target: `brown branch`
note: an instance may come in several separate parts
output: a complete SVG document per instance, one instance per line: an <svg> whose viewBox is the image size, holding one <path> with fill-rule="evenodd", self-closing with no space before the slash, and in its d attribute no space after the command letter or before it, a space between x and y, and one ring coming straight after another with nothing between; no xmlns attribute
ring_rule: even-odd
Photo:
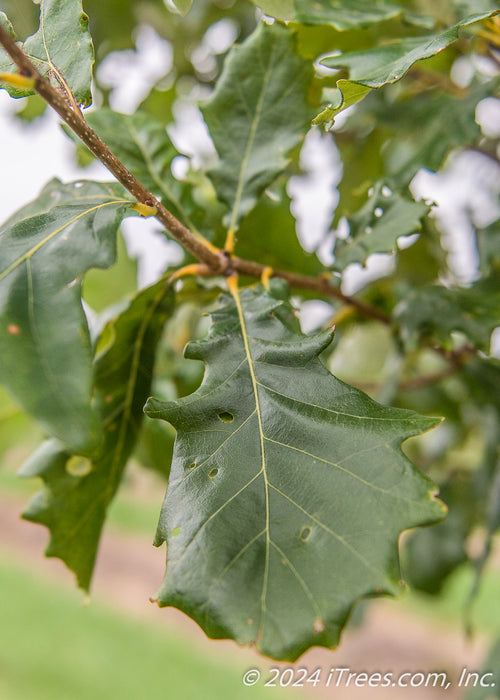
<svg viewBox="0 0 500 700"><path fill-rule="evenodd" d="M458 372L461 366L461 365L451 363L440 371L439 371L410 378L401 382L398 387L398 390L403 391L411 391L421 389L440 382L448 378Z"/></svg>
<svg viewBox="0 0 500 700"><path fill-rule="evenodd" d="M473 352L469 349L467 353L462 355L460 361L457 361L458 351L454 354L454 360L449 358L449 364L442 369L432 373L424 374L402 380L398 383L397 390L402 392L418 390L438 383L456 374L465 365L465 358L469 356ZM370 391L375 392L383 386L383 383L371 382L362 382L360 383L352 382L354 386L366 392Z"/></svg>
<svg viewBox="0 0 500 700"><path fill-rule="evenodd" d="M69 100L54 88L39 72L21 48L16 43L5 29L0 24L0 42L16 64L22 75L35 80L35 90L59 115L89 149L108 169L115 177L140 203L157 208L156 217L176 240L197 258L218 272L224 270L224 262L219 255L206 246L179 221L139 182L89 126L79 110L74 109Z"/></svg>
<svg viewBox="0 0 500 700"><path fill-rule="evenodd" d="M353 307L363 315L389 325L391 324L391 317L382 311L354 297L348 296L343 293L325 277L311 277L295 273L277 270L273 270L273 276L281 278L288 282L291 287L313 291L325 296L337 299L342 302ZM243 275L260 278L267 267L258 263L252 262L236 257L231 259L231 264L234 270Z"/></svg>
<svg viewBox="0 0 500 700"><path fill-rule="evenodd" d="M74 108L69 99L54 88L46 78L42 76L19 45L12 38L0 24L0 42L16 64L22 76L35 80L34 89L56 112L89 149L130 193L140 203L157 209L156 217L179 243L196 258L210 268L214 274L222 274L229 275L237 273L256 278L261 277L266 267L258 263L234 257L227 251L219 251L197 237L187 228L157 199L140 183L90 127L85 120L80 110ZM376 308L358 299L345 295L325 277L316 278L274 269L273 275L287 281L292 287L314 291L324 296L337 299L354 308L363 315L377 320L385 324L391 324L390 316Z"/></svg>

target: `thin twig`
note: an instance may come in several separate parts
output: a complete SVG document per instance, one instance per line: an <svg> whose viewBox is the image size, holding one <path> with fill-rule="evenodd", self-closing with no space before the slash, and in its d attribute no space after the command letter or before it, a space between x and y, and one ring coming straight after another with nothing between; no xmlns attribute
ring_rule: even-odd
<svg viewBox="0 0 500 700"><path fill-rule="evenodd" d="M156 218L161 222L175 239L197 258L218 272L224 270L224 262L219 255L202 243L143 186L110 150L86 122L79 110L75 110L67 98L55 89L39 72L21 48L16 43L4 28L0 24L0 42L16 64L22 75L35 80L35 90L59 115L63 120L117 179L140 203L157 208Z"/></svg>
<svg viewBox="0 0 500 700"><path fill-rule="evenodd" d="M292 287L316 292L323 296L334 298L353 307L363 315L381 322L387 325L391 325L391 320L390 316L377 308L366 303L354 297L348 296L342 293L340 289L333 284L325 277L312 277L284 271L277 270L273 270L273 276L283 279ZM231 259L231 264L234 270L243 275L260 278L265 270L267 266L235 257Z"/></svg>

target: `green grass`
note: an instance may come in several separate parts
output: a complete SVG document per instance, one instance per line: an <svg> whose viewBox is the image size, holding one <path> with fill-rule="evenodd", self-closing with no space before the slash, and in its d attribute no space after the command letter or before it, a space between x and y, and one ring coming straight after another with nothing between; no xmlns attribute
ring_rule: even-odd
<svg viewBox="0 0 500 700"><path fill-rule="evenodd" d="M288 697L283 691L276 689L270 693L266 687L245 688L241 682L242 673L251 666L270 668L271 662L253 662L235 649L234 659L228 659L226 648L218 655L215 641L213 653L208 656L173 631L139 621L106 609L101 604L93 603L88 607L81 606L81 595L45 581L34 572L28 572L11 563L1 562L0 567L0 697L4 700L156 700L175 698L182 700L237 700Z"/></svg>

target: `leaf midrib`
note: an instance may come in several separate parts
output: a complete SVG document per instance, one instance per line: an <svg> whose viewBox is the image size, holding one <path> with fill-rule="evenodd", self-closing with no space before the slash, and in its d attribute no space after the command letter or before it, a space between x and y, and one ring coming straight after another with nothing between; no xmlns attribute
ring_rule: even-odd
<svg viewBox="0 0 500 700"><path fill-rule="evenodd" d="M272 46L271 53L268 65L264 75L261 91L251 126L246 148L241 164L237 188L235 195L235 200L233 206L229 228L229 232L234 232L238 216L242 198L246 172L255 140L259 123L260 121L266 93L273 68L273 60L276 50L276 46Z"/></svg>
<svg viewBox="0 0 500 700"><path fill-rule="evenodd" d="M59 543L60 548L71 540L86 522L96 509L103 501L109 504L114 492L113 481L120 466L121 458L125 440L126 432L131 416L131 411L140 362L140 357L143 347L145 333L152 318L167 290L163 287L153 302L149 311L144 317L134 342L133 351L132 368L127 383L127 388L124 401L120 404L120 408L123 412L119 419L120 423L120 431L117 443L113 452L113 457L106 486L93 501L90 508L85 512L74 526ZM103 426L108 425L109 418L103 422Z"/></svg>
<svg viewBox="0 0 500 700"><path fill-rule="evenodd" d="M258 421L261 456L261 472L264 478L265 498L265 528L266 542L265 563L260 605L261 605L261 614L258 634L262 634L264 615L267 610L266 602L269 571L270 547L271 542L270 537L270 510L269 483L266 466L265 445L259 396L258 383L256 376L250 349L249 338L242 306L241 301L236 283L231 290L237 309L247 361L251 378L256 410Z"/></svg>

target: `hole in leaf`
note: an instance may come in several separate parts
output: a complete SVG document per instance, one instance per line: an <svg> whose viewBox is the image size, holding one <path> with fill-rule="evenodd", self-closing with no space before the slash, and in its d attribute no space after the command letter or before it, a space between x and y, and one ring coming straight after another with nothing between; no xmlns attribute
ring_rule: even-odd
<svg viewBox="0 0 500 700"><path fill-rule="evenodd" d="M375 217L379 218L383 216L384 211L381 207L377 207L374 209L374 213Z"/></svg>
<svg viewBox="0 0 500 700"><path fill-rule="evenodd" d="M181 530L182 529L178 526L174 528L173 528L171 532L171 536L174 537L178 536L180 534Z"/></svg>
<svg viewBox="0 0 500 700"><path fill-rule="evenodd" d="M195 468L196 464L195 462L191 462L193 463L189 464L187 468L190 469L191 469Z"/></svg>
<svg viewBox="0 0 500 700"><path fill-rule="evenodd" d="M219 413L218 414L218 418L223 422L229 423L233 421L234 419L234 415L227 411L223 411Z"/></svg>
<svg viewBox="0 0 500 700"><path fill-rule="evenodd" d="M302 541L306 541L308 540L310 536L312 531L311 528L306 526L302 528L300 532L299 537Z"/></svg>
<svg viewBox="0 0 500 700"><path fill-rule="evenodd" d="M323 622L320 618L316 618L313 625L313 631L315 634L319 634L325 630L325 626Z"/></svg>
<svg viewBox="0 0 500 700"><path fill-rule="evenodd" d="M214 478L217 474L219 470L217 467L212 468L208 474L208 475L210 478Z"/></svg>

